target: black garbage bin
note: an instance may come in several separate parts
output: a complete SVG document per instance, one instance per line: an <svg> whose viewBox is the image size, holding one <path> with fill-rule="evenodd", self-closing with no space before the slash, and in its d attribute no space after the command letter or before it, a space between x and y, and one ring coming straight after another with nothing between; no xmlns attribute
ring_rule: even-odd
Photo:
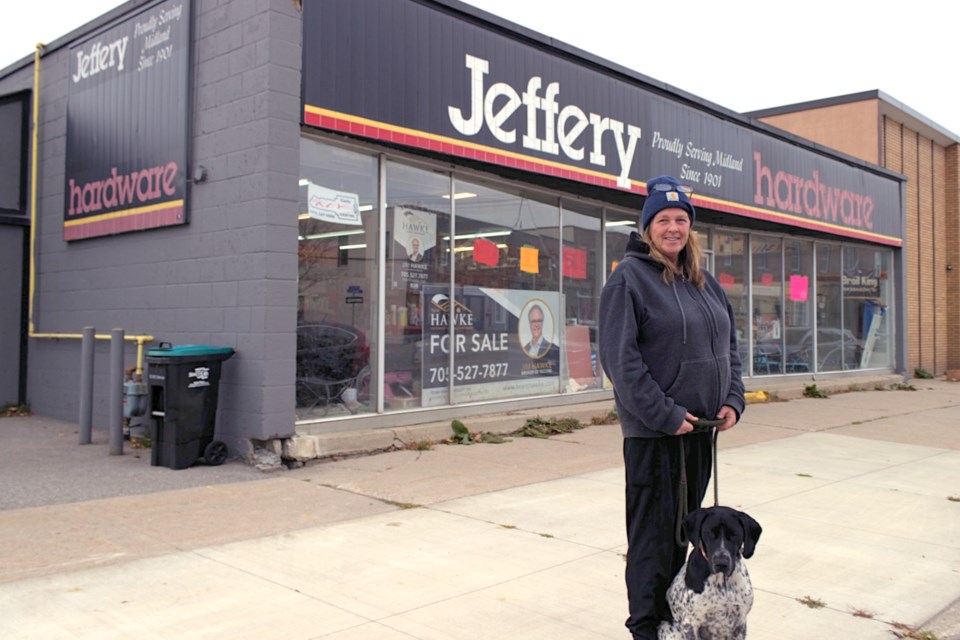
<svg viewBox="0 0 960 640"><path fill-rule="evenodd" d="M147 350L147 356L152 445L151 465L183 470L202 458L209 465L219 465L228 457L226 443L214 440L214 432L221 367L222 362L234 355L233 348L199 345L179 345L162 344L159 348Z"/></svg>

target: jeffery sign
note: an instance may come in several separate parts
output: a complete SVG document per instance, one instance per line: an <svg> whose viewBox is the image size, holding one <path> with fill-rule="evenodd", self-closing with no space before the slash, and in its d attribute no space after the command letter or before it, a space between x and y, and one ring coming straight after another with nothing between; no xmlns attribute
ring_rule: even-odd
<svg viewBox="0 0 960 640"><path fill-rule="evenodd" d="M844 160L730 113L683 98L667 96L648 79L621 69L606 71L600 65L534 34L516 34L473 15L448 10L443 3L406 0L327 0L303 5L304 38L303 47L303 122L320 128L606 188L645 194L645 179L658 174L672 174L694 189L694 204L730 214L894 246L901 245L900 180L879 168ZM356 24L364 24L363 38L355 37Z"/></svg>
<svg viewBox="0 0 960 640"><path fill-rule="evenodd" d="M65 196L64 209L64 239L75 240L186 223L187 124L190 0L169 0L152 6L72 47L69 54Z"/></svg>

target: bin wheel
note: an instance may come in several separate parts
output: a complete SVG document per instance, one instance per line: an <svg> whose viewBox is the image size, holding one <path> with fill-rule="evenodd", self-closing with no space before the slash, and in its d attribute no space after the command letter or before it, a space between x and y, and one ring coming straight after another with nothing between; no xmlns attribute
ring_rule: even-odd
<svg viewBox="0 0 960 640"><path fill-rule="evenodd" d="M204 448L204 459L207 465L216 466L221 464L226 460L228 452L226 444L221 441L213 441Z"/></svg>

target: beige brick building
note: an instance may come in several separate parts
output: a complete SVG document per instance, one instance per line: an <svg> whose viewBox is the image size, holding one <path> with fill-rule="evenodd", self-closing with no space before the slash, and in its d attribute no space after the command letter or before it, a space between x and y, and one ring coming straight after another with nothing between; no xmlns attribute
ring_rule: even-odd
<svg viewBox="0 0 960 640"><path fill-rule="evenodd" d="M908 371L912 373L918 368L937 375L960 367L960 157L960 138L884 93L877 90L752 112L746 115L849 155L902 174L907 178L904 207L904 245L907 289L905 293L907 321Z"/></svg>

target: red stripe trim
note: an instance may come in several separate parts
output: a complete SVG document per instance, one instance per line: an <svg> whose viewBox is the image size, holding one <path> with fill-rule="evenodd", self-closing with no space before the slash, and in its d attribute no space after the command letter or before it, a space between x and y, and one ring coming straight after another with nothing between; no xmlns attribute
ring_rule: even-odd
<svg viewBox="0 0 960 640"><path fill-rule="evenodd" d="M630 188L618 186L616 176L551 162L441 136L417 131L306 105L304 109L304 121L307 125L461 157L618 190L646 195L645 183L630 180ZM727 201L694 195L692 199L695 205L752 219L761 220L897 247L903 246L903 239L882 235Z"/></svg>

